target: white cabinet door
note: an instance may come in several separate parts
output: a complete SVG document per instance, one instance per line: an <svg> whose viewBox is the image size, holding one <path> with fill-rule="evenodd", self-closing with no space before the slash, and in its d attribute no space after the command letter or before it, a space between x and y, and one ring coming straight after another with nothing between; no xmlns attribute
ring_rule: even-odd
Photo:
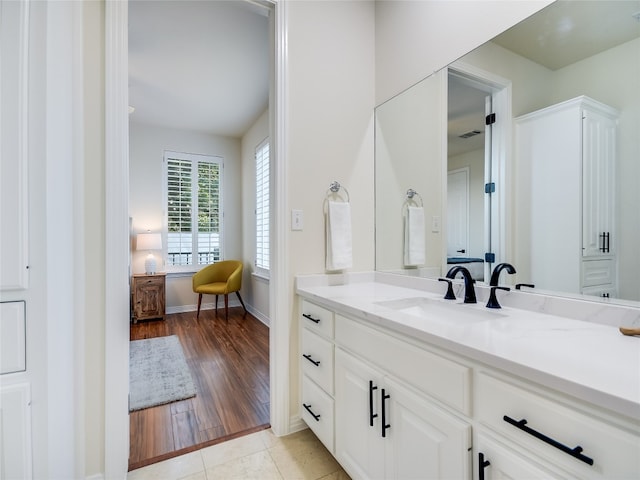
<svg viewBox="0 0 640 480"><path fill-rule="evenodd" d="M470 425L439 408L422 396L418 395L390 379L384 378L384 391L389 397L382 406L387 422L385 449L386 459L386 479L457 480L469 479L471 470L471 429Z"/></svg>
<svg viewBox="0 0 640 480"><path fill-rule="evenodd" d="M389 376L382 376L380 372L337 347L335 364L336 380L335 424L336 438L336 457L348 473L355 478L370 479L464 480L470 478L470 466L471 430L470 425L437 407L431 401L407 388Z"/></svg>
<svg viewBox="0 0 640 480"><path fill-rule="evenodd" d="M615 254L614 223L614 195L615 181L614 170L616 150L616 121L610 117L585 109L583 115L583 256L597 256Z"/></svg>
<svg viewBox="0 0 640 480"><path fill-rule="evenodd" d="M354 478L364 479L369 478L384 478L384 444L380 432L380 392L382 377L377 371L337 347L335 357L335 436L336 458L348 473Z"/></svg>
<svg viewBox="0 0 640 480"><path fill-rule="evenodd" d="M563 473L551 471L534 463L529 459L512 449L488 436L478 433L476 436L475 459L474 463L476 472L473 478L477 480L507 480L516 479L537 480L560 479L572 479L576 478Z"/></svg>

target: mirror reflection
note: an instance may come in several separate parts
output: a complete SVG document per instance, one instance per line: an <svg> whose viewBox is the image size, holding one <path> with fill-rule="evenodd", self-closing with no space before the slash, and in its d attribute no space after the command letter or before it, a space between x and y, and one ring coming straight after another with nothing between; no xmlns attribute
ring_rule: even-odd
<svg viewBox="0 0 640 480"><path fill-rule="evenodd" d="M376 113L376 269L411 275L442 276L450 266L461 261L473 267L475 279L484 280L493 265L504 260L514 264L518 271L512 281L536 284L536 289L575 294L604 295L640 302L640 283L635 272L640 271L640 225L638 183L640 179L640 147L637 133L640 129L640 97L637 90L640 74L640 23L633 15L640 11L640 1L558 1L377 108ZM545 172L537 171L543 162L527 154L539 150L536 145L552 145L545 158L563 152L570 130L554 139L531 136L528 125L536 118L569 107L565 102L585 96L587 103L578 101L577 114L591 118L605 111L614 114L614 150L608 168L587 176L582 143L577 146L580 155L572 170L563 169L570 155L560 155ZM412 245L407 211L415 204L405 194L409 188L419 192L423 200L425 261L417 265L407 261L406 254ZM562 274L576 279L572 284L555 284L551 279ZM611 209L591 206L610 196ZM486 116L496 112L496 124L486 126ZM586 232L585 224L598 224L593 232ZM538 255L539 245L547 245L547 253ZM574 231L560 230L566 224L574 225ZM577 205L571 215L566 207L569 203ZM541 275L539 265L545 265L546 273ZM579 120L575 128L586 128ZM546 196L557 203L543 202Z"/></svg>

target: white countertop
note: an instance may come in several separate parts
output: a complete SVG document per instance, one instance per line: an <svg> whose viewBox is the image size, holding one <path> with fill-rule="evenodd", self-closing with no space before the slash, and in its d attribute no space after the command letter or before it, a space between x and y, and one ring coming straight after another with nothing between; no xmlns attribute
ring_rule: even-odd
<svg viewBox="0 0 640 480"><path fill-rule="evenodd" d="M298 282L296 291L300 296L330 308L410 336L570 395L620 414L640 420L640 337L623 336L616 327L515 308L488 309L480 299L477 304L463 304L461 300L445 301L442 294L366 280L342 285L315 285L311 282ZM397 307L405 307L402 312Z"/></svg>

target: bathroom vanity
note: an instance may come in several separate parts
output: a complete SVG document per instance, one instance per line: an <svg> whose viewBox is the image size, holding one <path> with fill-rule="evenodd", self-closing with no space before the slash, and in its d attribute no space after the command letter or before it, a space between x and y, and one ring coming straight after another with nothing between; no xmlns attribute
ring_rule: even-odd
<svg viewBox="0 0 640 480"><path fill-rule="evenodd" d="M630 479L640 476L640 338L622 336L615 325L639 326L640 310L578 299L556 298L529 292L499 292L503 309L485 309L488 290L477 286L478 304L462 304L461 284L455 284L458 301L443 300L446 285L436 281L378 273L298 277L296 287L300 300L301 417L353 478L403 478L466 479L531 478Z"/></svg>

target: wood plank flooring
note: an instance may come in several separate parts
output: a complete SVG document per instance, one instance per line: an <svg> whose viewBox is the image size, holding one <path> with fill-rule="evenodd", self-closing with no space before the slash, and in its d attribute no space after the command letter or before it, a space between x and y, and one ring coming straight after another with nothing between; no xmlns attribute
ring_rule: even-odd
<svg viewBox="0 0 640 480"><path fill-rule="evenodd" d="M147 321L131 325L131 340L173 335L179 337L197 389L197 394L193 398L130 413L130 446L129 471L134 469L269 427L269 328L238 306L229 310L229 320L225 320L224 309L220 309L217 317L214 310L201 310L199 322L195 312L167 315L165 321Z"/></svg>

